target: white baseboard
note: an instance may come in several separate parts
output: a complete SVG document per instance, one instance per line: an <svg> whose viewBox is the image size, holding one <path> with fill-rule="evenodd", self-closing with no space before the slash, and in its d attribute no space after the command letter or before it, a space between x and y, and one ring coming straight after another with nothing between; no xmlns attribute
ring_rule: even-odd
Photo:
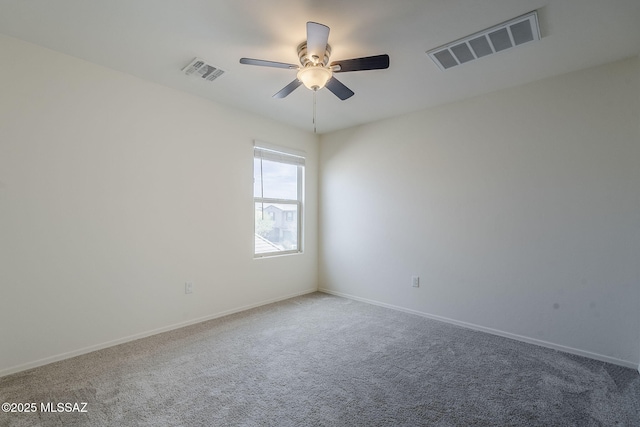
<svg viewBox="0 0 640 427"><path fill-rule="evenodd" d="M0 377L41 366L88 353L117 345L169 331L214 319L222 317L258 307L315 292L317 292L316 288L267 300L206 316L140 333L114 340L94 345L71 351L15 366L0 370Z"/></svg>
<svg viewBox="0 0 640 427"><path fill-rule="evenodd" d="M589 358L629 368L637 369L640 374L640 366L633 362L628 361L611 357L550 342L528 337L478 325L410 309L381 302L319 287L318 291L366 303L396 310L443 322L474 330L508 338L556 350Z"/></svg>

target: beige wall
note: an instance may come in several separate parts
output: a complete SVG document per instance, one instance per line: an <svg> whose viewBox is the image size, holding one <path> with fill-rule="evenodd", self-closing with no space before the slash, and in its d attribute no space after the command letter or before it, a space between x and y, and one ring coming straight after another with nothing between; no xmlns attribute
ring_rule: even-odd
<svg viewBox="0 0 640 427"><path fill-rule="evenodd" d="M229 109L204 100L10 38L0 38L0 375L163 329L317 289L317 137L255 116ZM307 151L305 254L254 261L253 257L253 138ZM194 294L184 295L184 282L194 282Z"/></svg>
<svg viewBox="0 0 640 427"><path fill-rule="evenodd" d="M638 366L640 345L637 326L640 322L640 114L639 59L635 58L581 71L433 109L325 135L321 140L320 183L320 287L326 290L400 308L532 342L558 348L628 366ZM420 275L421 288L411 288L411 275Z"/></svg>

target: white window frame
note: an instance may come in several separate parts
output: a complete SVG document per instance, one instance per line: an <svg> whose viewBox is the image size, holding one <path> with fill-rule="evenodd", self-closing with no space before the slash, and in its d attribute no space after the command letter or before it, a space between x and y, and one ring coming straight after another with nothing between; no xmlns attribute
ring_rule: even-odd
<svg viewBox="0 0 640 427"><path fill-rule="evenodd" d="M254 242L254 259L285 255L303 253L304 242L303 201L304 197L305 153L302 151L282 147L260 141L255 141L254 146L254 162L256 158L283 163L297 165L297 200L289 199L265 198L262 193L259 198L254 195L254 201L253 205L255 210L256 203L271 204L292 205L296 206L297 216L297 248L290 250L282 250L259 253L255 253L255 239ZM254 214L254 236L255 234L255 216Z"/></svg>

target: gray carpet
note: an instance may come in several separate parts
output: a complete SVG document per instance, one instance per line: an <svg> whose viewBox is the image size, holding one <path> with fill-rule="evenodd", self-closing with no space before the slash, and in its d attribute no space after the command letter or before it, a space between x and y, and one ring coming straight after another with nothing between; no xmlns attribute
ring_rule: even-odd
<svg viewBox="0 0 640 427"><path fill-rule="evenodd" d="M20 373L0 378L0 402L34 402L39 406L36 413L0 413L1 426L452 426L640 426L640 376L637 371L457 327L412 315L320 293L315 293L88 354ZM87 402L86 413L42 413L39 403Z"/></svg>

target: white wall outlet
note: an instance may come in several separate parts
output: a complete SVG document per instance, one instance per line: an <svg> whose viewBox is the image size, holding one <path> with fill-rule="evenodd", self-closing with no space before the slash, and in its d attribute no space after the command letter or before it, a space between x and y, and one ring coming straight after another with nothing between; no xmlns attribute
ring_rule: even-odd
<svg viewBox="0 0 640 427"><path fill-rule="evenodd" d="M412 287L417 288L420 286L420 281L419 276L412 276L411 280L412 286Z"/></svg>
<svg viewBox="0 0 640 427"><path fill-rule="evenodd" d="M185 294L189 294L193 293L193 282L185 282Z"/></svg>

